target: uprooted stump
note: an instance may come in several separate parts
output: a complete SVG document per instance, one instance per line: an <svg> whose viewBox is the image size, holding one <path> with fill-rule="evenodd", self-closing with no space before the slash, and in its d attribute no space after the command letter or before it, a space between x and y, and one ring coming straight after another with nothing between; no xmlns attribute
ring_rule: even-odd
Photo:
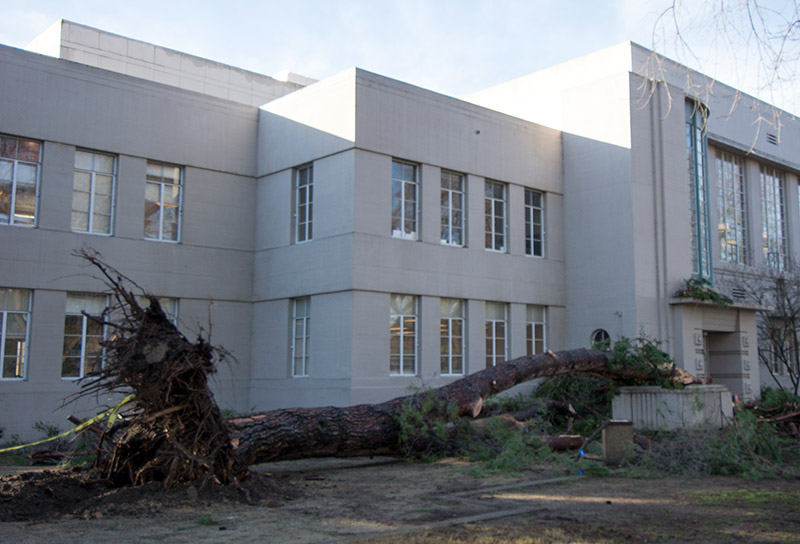
<svg viewBox="0 0 800 544"><path fill-rule="evenodd" d="M182 335L165 314L156 297L144 295L147 306L126 287L129 280L100 261L97 253L79 252L81 256L101 271L117 303L100 318L109 329L108 340L104 341L105 364L100 374L84 385L79 395L84 396L99 393L133 393L132 409L127 410L127 417L109 431L110 450L100 450L95 462L96 468L118 485L137 485L155 481L169 485L181 482L211 481L224 484L236 481L247 474L247 467L236 454L232 445L227 426L208 386L208 378L215 370L215 361L225 358L225 353L212 347L201 337L193 343Z"/></svg>

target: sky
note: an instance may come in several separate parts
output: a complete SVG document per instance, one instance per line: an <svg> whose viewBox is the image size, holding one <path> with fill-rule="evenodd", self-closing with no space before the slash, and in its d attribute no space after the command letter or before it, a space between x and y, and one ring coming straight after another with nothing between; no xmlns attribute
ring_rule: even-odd
<svg viewBox="0 0 800 544"><path fill-rule="evenodd" d="M597 50L630 40L662 53L729 84L800 114L800 93L784 90L750 68L754 61L740 62L741 49L727 52L716 38L709 38L709 30L722 19L719 13L694 6L715 6L719 0L682 0L674 12L692 47L684 48L671 30L671 18L658 18L673 2L667 0L263 0L191 1L0 0L4 4L0 27L0 44L21 48L60 18L268 75L287 70L320 80L354 66L453 96L462 96ZM788 0L761 0L763 4L783 10Z"/></svg>

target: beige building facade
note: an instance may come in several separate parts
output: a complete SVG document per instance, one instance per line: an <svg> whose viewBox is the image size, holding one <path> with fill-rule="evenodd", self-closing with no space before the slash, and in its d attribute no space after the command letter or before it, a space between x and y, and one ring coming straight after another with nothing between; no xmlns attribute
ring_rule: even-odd
<svg viewBox="0 0 800 544"><path fill-rule="evenodd" d="M274 79L62 20L24 50L0 47L0 294L3 339L0 418L5 437L35 438L32 425L39 420L67 428L64 418L72 412L84 417L114 400L98 398L61 408L61 401L102 363L102 335L80 311L95 312L107 303L105 287L72 251L89 247L164 302L187 337L211 330L211 341L231 351L238 363L221 368L213 384L220 405L239 412L294 406L344 405L379 401L406 393L410 387L435 387L507 359L537 352L589 346L592 340L644 334L657 339L688 371L711 377L745 398L759 395L760 383L754 308L740 301L727 310L674 296L693 275L715 280L734 268L774 263L773 248L790 257L799 237L796 151L800 133L795 121L786 119L777 144L753 132L751 110L730 110L729 88L699 97L679 83L686 69L672 64L658 79L645 72L650 52L630 43L459 100L355 68L318 82L292 73ZM718 236L718 175L733 163L744 173L742 211L725 229L738 232L739 240ZM762 251L760 223L781 211L782 244ZM760 178L770 187L780 184L780 207L761 206ZM730 261L736 243L747 247L743 263ZM698 125L692 111L709 112Z"/></svg>

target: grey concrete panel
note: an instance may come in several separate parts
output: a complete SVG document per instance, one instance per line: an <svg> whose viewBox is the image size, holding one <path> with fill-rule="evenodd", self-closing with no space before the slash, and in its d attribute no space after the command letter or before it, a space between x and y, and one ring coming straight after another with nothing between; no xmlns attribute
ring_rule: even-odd
<svg viewBox="0 0 800 544"><path fill-rule="evenodd" d="M72 64L23 51L0 46L0 93L4 98L1 121L4 132L116 153L122 153L180 164L187 164L245 175L253 175L255 166L255 137L257 110L251 107L192 94L139 79L90 67ZM220 147L221 140L225 142L226 153L212 152Z"/></svg>

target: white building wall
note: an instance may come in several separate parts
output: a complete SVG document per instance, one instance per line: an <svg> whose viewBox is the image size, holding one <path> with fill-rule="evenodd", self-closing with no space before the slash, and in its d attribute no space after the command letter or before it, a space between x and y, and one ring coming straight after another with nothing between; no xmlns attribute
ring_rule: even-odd
<svg viewBox="0 0 800 544"><path fill-rule="evenodd" d="M117 35L98 29L60 19L24 48L30 51L91 66L244 104L257 107L269 101L299 89L312 80L293 74L290 81L286 76L283 81L267 76L145 42Z"/></svg>
<svg viewBox="0 0 800 544"><path fill-rule="evenodd" d="M43 142L36 229L0 224L0 287L32 289L33 302L27 379L0 381L0 420L6 436L17 434L24 440L38 437L31 424L38 420L66 428L65 417L72 413L83 416L96 410L96 402L87 401L61 408L61 399L79 389L75 381L60 378L66 293L70 292L102 293L107 288L84 262L70 254L79 248L95 248L106 262L122 271L153 295L178 298L180 329L192 339L200 330L209 331L209 314L213 320L212 341L226 347L239 361L236 371L223 367L212 384L222 407L244 409L248 404L248 389L244 379L249 373L255 198L255 182L257 109L15 49L0 47L0 133ZM71 231L71 210L75 149L115 154L117 162L113 236L93 235ZM152 242L143 238L146 160L162 161L183 167L181 243Z"/></svg>
<svg viewBox="0 0 800 544"><path fill-rule="evenodd" d="M509 302L511 357L525 354L525 304L548 305L549 344L556 349L564 342L564 263L560 141L557 132L360 70L350 70L261 107L259 180L255 286L256 308L299 296L312 296L313 343L321 323L349 321L353 341L335 334L326 335L324 361L335 360L338 378L352 381L340 389L314 389L315 374L298 386L297 379L265 380L254 387L254 396L269 407L286 394L269 388L283 388L302 404L342 404L377 401L408 393L408 387L434 386L454 379L439 377L439 297L458 298L467 301L467 372L485 368L484 301ZM389 301L392 293L414 295L418 300L417 376L389 376ZM419 191L418 240L391 238L391 172L393 159L417 164ZM465 174L466 195L466 247L451 247L440 244L440 173L444 169ZM291 245L292 169L304 164L314 165L314 241ZM508 253L488 252L484 247L484 185L487 178L508 184ZM524 256L524 190L527 186L546 193L547 258ZM335 296L337 301L350 300L351 313L341 316L336 307L314 304L320 296ZM275 340L254 332L255 343L284 341L285 330L278 325L265 332ZM314 397L299 394L310 387L319 393Z"/></svg>

